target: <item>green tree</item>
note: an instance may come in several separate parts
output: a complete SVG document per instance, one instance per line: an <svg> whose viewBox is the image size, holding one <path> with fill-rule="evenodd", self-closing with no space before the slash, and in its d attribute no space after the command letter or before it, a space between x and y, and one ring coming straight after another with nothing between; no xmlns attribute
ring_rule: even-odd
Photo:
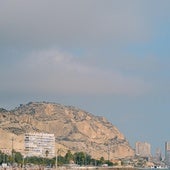
<svg viewBox="0 0 170 170"><path fill-rule="evenodd" d="M77 164L80 165L85 165L86 163L86 154L83 152L76 152L74 155L74 159Z"/></svg>
<svg viewBox="0 0 170 170"><path fill-rule="evenodd" d="M48 157L49 153L49 151L47 150L45 151L46 159Z"/></svg>
<svg viewBox="0 0 170 170"><path fill-rule="evenodd" d="M104 162L107 164L109 165L107 166L113 166L114 165L113 162L112 162L108 160Z"/></svg>
<svg viewBox="0 0 170 170"><path fill-rule="evenodd" d="M69 164L72 160L73 162L73 155L69 149L65 156L65 163Z"/></svg>
<svg viewBox="0 0 170 170"><path fill-rule="evenodd" d="M57 157L58 162L57 160L57 162L59 166L63 165L65 162L65 157L64 157L60 155Z"/></svg>
<svg viewBox="0 0 170 170"><path fill-rule="evenodd" d="M1 150L0 152L0 164L2 164L3 160L3 154Z"/></svg>
<svg viewBox="0 0 170 170"><path fill-rule="evenodd" d="M86 155L86 159L85 157L86 161L86 165L90 165L91 163L91 158L92 160L91 155L87 154Z"/></svg>
<svg viewBox="0 0 170 170"><path fill-rule="evenodd" d="M104 157L101 157L100 159L100 163L103 164L104 164L105 160Z"/></svg>
<svg viewBox="0 0 170 170"><path fill-rule="evenodd" d="M19 164L22 164L23 160L23 157L20 152L14 152L15 156L14 161Z"/></svg>

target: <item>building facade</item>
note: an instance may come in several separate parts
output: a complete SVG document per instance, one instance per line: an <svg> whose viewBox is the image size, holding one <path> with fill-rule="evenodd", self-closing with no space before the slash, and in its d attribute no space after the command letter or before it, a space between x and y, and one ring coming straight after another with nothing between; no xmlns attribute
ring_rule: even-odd
<svg viewBox="0 0 170 170"><path fill-rule="evenodd" d="M166 142L165 143L165 161L166 165L170 166L170 141Z"/></svg>
<svg viewBox="0 0 170 170"><path fill-rule="evenodd" d="M156 150L155 157L155 161L158 162L162 161L162 154L160 149L158 147Z"/></svg>
<svg viewBox="0 0 170 170"><path fill-rule="evenodd" d="M149 157L147 158L151 157L151 145L149 143L145 142L136 142L135 146L136 144L135 151L136 155L138 155L142 157Z"/></svg>
<svg viewBox="0 0 170 170"><path fill-rule="evenodd" d="M25 140L24 138L25 144L25 152L26 156L33 156L42 157L46 157L50 158L55 157L55 138L54 134L38 133L26 133L25 136Z"/></svg>

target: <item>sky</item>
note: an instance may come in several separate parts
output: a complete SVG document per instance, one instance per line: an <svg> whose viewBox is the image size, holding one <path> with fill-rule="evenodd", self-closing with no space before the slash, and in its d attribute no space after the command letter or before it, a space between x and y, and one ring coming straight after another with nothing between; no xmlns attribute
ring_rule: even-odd
<svg viewBox="0 0 170 170"><path fill-rule="evenodd" d="M170 21L170 0L106 0L74 0L70 1L62 0L52 0L48 1L44 0L29 1L15 0L0 0L0 107L4 108L9 110L32 101L40 102L45 101L71 105L87 111L97 116L103 116L123 133L130 144L134 148L137 141L147 142L151 144L152 152L154 155L156 148L161 148L164 153L164 142L170 141L170 128L169 124L170 116L169 112L170 108Z"/></svg>

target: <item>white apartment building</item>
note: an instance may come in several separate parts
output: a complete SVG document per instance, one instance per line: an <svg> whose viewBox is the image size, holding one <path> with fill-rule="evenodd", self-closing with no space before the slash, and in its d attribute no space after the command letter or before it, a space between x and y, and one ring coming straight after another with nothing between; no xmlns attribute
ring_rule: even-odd
<svg viewBox="0 0 170 170"><path fill-rule="evenodd" d="M40 133L26 133L25 136L25 150L26 156L30 156L45 157L50 158L55 157L55 138L54 134Z"/></svg>

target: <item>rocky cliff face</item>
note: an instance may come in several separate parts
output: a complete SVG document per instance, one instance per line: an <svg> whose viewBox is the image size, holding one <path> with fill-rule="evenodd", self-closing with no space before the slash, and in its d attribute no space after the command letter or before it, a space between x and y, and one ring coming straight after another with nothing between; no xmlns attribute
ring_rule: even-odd
<svg viewBox="0 0 170 170"><path fill-rule="evenodd" d="M14 138L13 145L14 149L24 153L24 133L29 132L36 132L51 133L55 134L56 140L56 148L61 155L70 150L73 152L83 151L89 154L95 158L99 158L102 156L106 159L122 158L134 155L134 151L129 145L123 134L121 134L117 128L110 123L103 117L95 116L87 112L77 108L70 106L65 106L60 104L44 102L40 103L31 102L25 105L21 105L13 110L9 111L4 109L0 109L0 136L1 134L0 143L0 149L11 149L12 138Z"/></svg>

